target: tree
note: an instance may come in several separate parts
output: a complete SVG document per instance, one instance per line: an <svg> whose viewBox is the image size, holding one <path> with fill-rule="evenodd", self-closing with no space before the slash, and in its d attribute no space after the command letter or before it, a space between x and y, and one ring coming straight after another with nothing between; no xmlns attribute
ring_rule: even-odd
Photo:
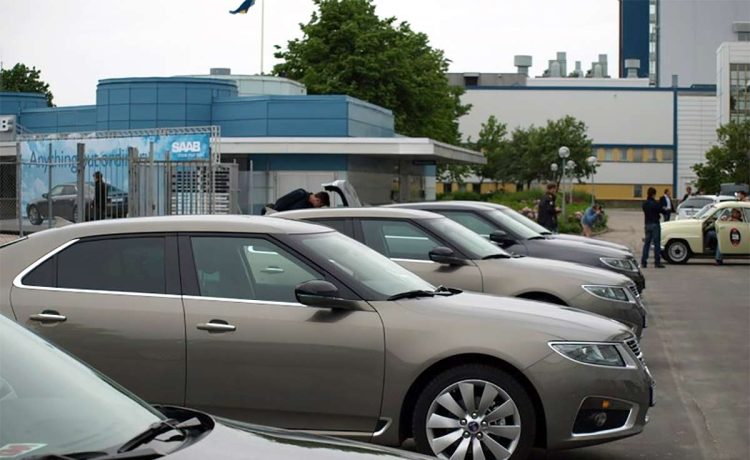
<svg viewBox="0 0 750 460"><path fill-rule="evenodd" d="M42 72L34 67L30 68L21 63L17 63L12 68L0 71L0 91L13 92L34 92L46 94L47 106L53 106L53 95L49 88L49 84L40 79L40 73Z"/></svg>
<svg viewBox="0 0 750 460"><path fill-rule="evenodd" d="M527 129L516 129L510 141L512 153L516 159L516 180L529 184L534 181L554 181L559 184L563 177L563 169L558 152L561 146L569 147L570 155L565 161L572 160L574 164L571 175L579 180L593 172L593 168L585 160L591 155L593 143L587 135L587 128L584 122L578 120L571 116L567 116L557 120L549 120L544 128L532 126ZM553 172L550 167L553 162L559 165L557 172Z"/></svg>
<svg viewBox="0 0 750 460"><path fill-rule="evenodd" d="M510 165L509 156L508 142L505 138L507 134L507 125L499 122L495 116L491 114L486 123L482 123L477 142L472 142L470 138L466 146L472 149L483 153L488 163L483 165L470 166L469 171L478 177L480 184L486 179L490 179L499 181L503 181L511 177L509 169Z"/></svg>
<svg viewBox="0 0 750 460"><path fill-rule="evenodd" d="M413 137L427 137L454 145L460 143L461 138L458 128L458 118L467 113L470 107L461 104L460 99L464 89L450 86L445 76L449 62L442 51L430 47L426 34L414 32L406 21L396 24L396 18L379 19L371 0L313 0L318 9L307 24L300 24L304 37L289 41L286 51L277 46L275 56L283 61L274 67L273 73L302 82L311 94L345 94L393 110L396 132Z"/></svg>
<svg viewBox="0 0 750 460"><path fill-rule="evenodd" d="M713 146L706 154L706 163L695 164L692 168L698 177L697 186L700 191L711 194L719 192L721 183L750 183L750 120L743 121L733 121L721 126L717 129L718 145Z"/></svg>

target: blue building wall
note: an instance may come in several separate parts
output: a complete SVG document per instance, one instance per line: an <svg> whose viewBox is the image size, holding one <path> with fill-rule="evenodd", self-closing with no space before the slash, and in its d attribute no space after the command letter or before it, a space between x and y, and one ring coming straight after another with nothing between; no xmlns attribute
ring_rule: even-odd
<svg viewBox="0 0 750 460"><path fill-rule="evenodd" d="M1 92L0 92L0 115L19 115L25 110L30 109L47 107L46 97L42 94L38 93Z"/></svg>
<svg viewBox="0 0 750 460"><path fill-rule="evenodd" d="M640 68L637 75L642 78L647 78L649 71L649 0L620 0L620 41L619 45L620 77L625 77L626 73L624 62L627 59L640 59Z"/></svg>
<svg viewBox="0 0 750 460"><path fill-rule="evenodd" d="M235 82L228 80L182 77L163 78L131 78L100 80L97 89L95 106L48 108L43 95L31 93L0 93L0 114L17 114L21 125L34 132L44 133L118 130L219 125L224 137L391 137L395 135L393 114L388 110L347 96L272 96L238 97Z"/></svg>

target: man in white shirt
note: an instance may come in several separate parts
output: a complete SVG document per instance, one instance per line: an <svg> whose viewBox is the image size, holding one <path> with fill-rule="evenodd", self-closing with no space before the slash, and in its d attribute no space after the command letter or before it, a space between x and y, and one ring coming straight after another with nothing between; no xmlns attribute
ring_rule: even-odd
<svg viewBox="0 0 750 460"><path fill-rule="evenodd" d="M669 194L669 189L664 189L664 195L660 198L659 203L661 207L663 217L665 222L670 220L671 213L675 211L672 200Z"/></svg>

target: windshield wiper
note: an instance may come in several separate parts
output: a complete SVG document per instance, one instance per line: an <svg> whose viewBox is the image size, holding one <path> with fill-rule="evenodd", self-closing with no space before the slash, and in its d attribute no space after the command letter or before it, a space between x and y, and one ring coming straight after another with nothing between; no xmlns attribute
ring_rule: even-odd
<svg viewBox="0 0 750 460"><path fill-rule="evenodd" d="M185 429L203 425L198 417L193 417L183 422L179 422L173 419L166 419L152 424L144 431L123 444L117 451L117 453L122 453L131 451L140 446L153 440L160 435L172 431L179 431L182 436L185 437Z"/></svg>
<svg viewBox="0 0 750 460"><path fill-rule="evenodd" d="M411 290L413 291L408 291L396 294L391 296L387 298L388 301L392 301L407 298L430 297L435 297L435 291L423 290Z"/></svg>
<svg viewBox="0 0 750 460"><path fill-rule="evenodd" d="M436 288L435 293L435 294L445 296L449 296L462 293L463 292L461 289L446 287L442 285L441 285Z"/></svg>
<svg viewBox="0 0 750 460"><path fill-rule="evenodd" d="M23 457L23 460L152 460L165 456L152 448L147 448L128 452L112 454L108 452L100 452L96 451L88 452L81 452L61 454L46 454L38 456L31 456Z"/></svg>

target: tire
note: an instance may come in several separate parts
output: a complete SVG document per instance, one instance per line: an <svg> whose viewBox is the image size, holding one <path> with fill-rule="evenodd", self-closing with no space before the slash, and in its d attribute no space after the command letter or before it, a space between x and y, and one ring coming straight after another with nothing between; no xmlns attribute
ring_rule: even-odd
<svg viewBox="0 0 750 460"><path fill-rule="evenodd" d="M424 389L417 399L412 420L412 426L417 448L422 453L444 459L482 459L490 460L511 459L518 460L527 458L534 442L536 431L536 415L530 398L520 383L508 373L492 366L480 364L469 364L447 370L435 377ZM468 406L473 400L473 408ZM485 400L485 394L491 398ZM481 456L477 450L481 448Z"/></svg>
<svg viewBox="0 0 750 460"><path fill-rule="evenodd" d="M30 205L27 211L27 215L29 220L32 225L39 225L43 223L43 219L37 207L33 205Z"/></svg>
<svg viewBox="0 0 750 460"><path fill-rule="evenodd" d="M669 262L673 264L683 264L688 261L692 254L690 249L686 242L679 240L672 240L667 245L663 254L664 258Z"/></svg>

